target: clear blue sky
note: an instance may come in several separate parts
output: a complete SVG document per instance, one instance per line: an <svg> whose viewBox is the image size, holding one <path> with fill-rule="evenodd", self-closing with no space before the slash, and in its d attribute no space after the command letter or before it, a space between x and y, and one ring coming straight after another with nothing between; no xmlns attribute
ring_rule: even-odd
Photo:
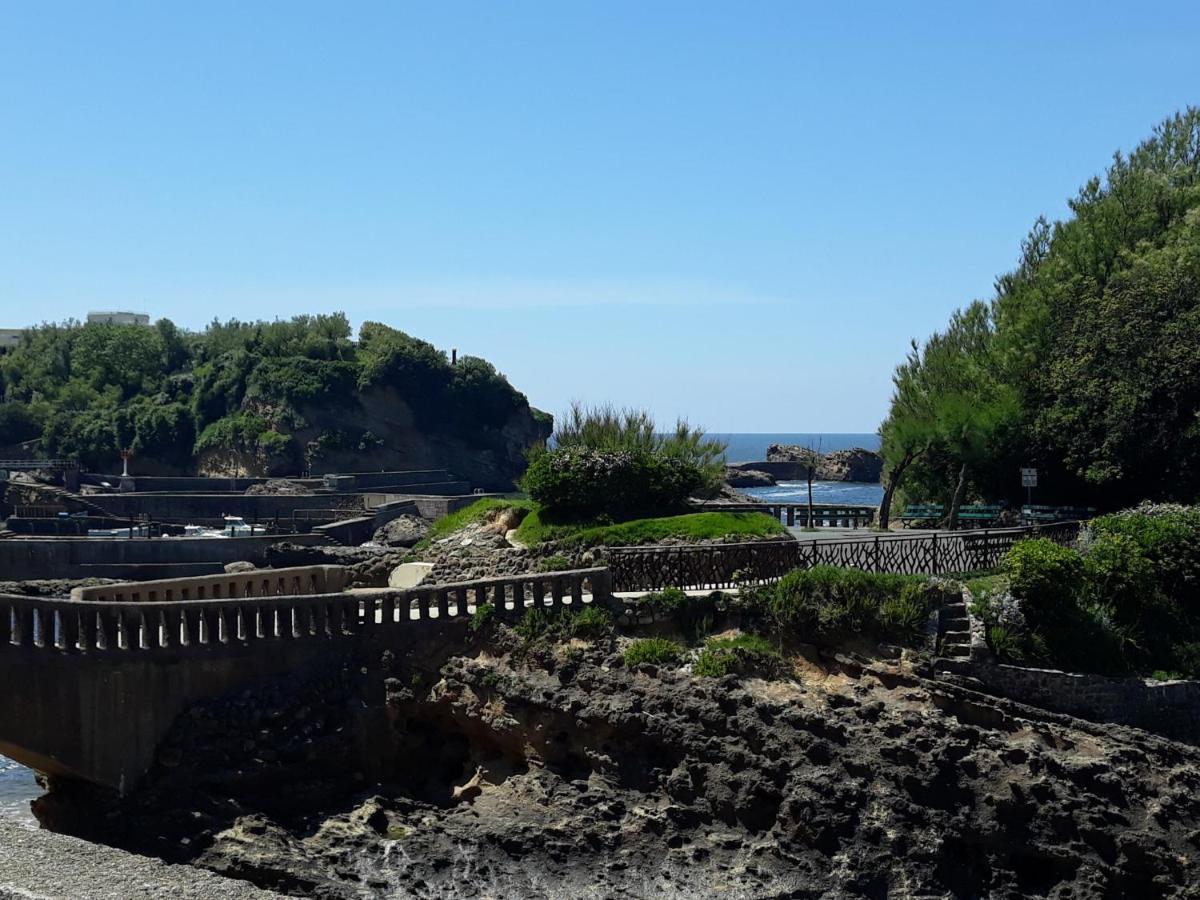
<svg viewBox="0 0 1200 900"><path fill-rule="evenodd" d="M1001 3L841 4L660 2L434 3L60 3L0 2L0 326L18 326L110 307L140 309L194 328L218 317L270 318L341 309L355 322L381 320L438 344L489 358L538 406L557 413L573 398L647 406L665 420L680 412L716 431L870 431L886 410L891 371L910 341L940 326L954 307L991 293L992 278L1014 262L1019 241L1039 212L1061 217L1078 185L1176 109L1200 101L1200 3Z"/></svg>

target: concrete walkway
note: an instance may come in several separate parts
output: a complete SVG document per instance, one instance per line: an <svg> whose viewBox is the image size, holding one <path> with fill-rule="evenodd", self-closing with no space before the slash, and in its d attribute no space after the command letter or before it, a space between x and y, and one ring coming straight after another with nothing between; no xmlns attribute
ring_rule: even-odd
<svg viewBox="0 0 1200 900"><path fill-rule="evenodd" d="M0 900L161 900L166 897L187 900L280 900L284 895L258 889L245 882L225 878L202 869L184 865L170 865L158 860L27 826L8 819L0 819Z"/></svg>
<svg viewBox="0 0 1200 900"><path fill-rule="evenodd" d="M798 526L787 529L797 539L803 542L820 541L868 540L877 536L882 537L925 536L933 534L957 534L943 529L922 529L918 528L895 530L884 532L873 530L869 527L851 528L819 528L815 530L807 530Z"/></svg>

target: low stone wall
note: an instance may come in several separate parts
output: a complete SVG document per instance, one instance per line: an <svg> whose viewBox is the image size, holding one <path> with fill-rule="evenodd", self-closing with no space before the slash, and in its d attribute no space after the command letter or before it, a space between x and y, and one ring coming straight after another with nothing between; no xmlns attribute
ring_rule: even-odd
<svg viewBox="0 0 1200 900"><path fill-rule="evenodd" d="M342 592L349 581L344 566L308 566L277 569L261 569L249 572L187 578L179 578L73 588L69 597L76 601L125 602L187 601L193 600L313 595Z"/></svg>
<svg viewBox="0 0 1200 900"><path fill-rule="evenodd" d="M1162 682L1139 678L1111 678L1098 675L1031 668L987 662L972 662L969 675L995 693L1032 705L1094 721L1133 726L1189 743L1200 743L1200 681L1182 681Z"/></svg>
<svg viewBox="0 0 1200 900"><path fill-rule="evenodd" d="M374 509L384 505L409 500L415 503L422 517L431 520L435 520L472 504L482 499L495 498L503 498L503 494L489 493L457 495L453 496L418 496L410 494L372 492L363 495L368 509Z"/></svg>
<svg viewBox="0 0 1200 900"><path fill-rule="evenodd" d="M221 524L224 515L241 516L248 522L268 523L277 520L290 522L295 512L309 510L363 510L365 505L360 494L298 494L186 493L122 493L89 495L86 499L116 518L125 519L144 515L153 521L183 524Z"/></svg>
<svg viewBox="0 0 1200 900"><path fill-rule="evenodd" d="M999 663L986 643L986 626L971 610L971 594L964 589L971 637L970 654L968 659L939 661L937 675L953 680L957 676L972 679L990 692L1038 707L1101 723L1112 723L1137 727L1178 740L1200 744L1200 681L1184 680L1163 682L1136 677L1116 678L1093 674L1027 667Z"/></svg>

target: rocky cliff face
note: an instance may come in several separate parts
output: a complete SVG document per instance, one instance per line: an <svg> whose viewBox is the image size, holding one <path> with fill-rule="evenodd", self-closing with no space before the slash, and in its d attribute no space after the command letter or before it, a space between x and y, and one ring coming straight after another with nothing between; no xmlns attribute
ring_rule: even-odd
<svg viewBox="0 0 1200 900"><path fill-rule="evenodd" d="M867 482L878 483L881 477L883 461L880 454L860 447L823 454L798 445L771 444L767 452L767 461L774 463L796 463L804 466L813 465L815 469L814 479L826 481Z"/></svg>
<svg viewBox="0 0 1200 900"><path fill-rule="evenodd" d="M395 391L384 387L359 394L359 404L303 410L306 425L293 433L297 443L309 448L313 473L407 469L443 468L478 487L495 491L510 491L526 467L525 451L550 437L550 423L537 420L527 405L520 407L498 428L480 426L451 430L419 424L406 401ZM321 436L332 432L349 435L370 435L349 446L322 445Z"/></svg>
<svg viewBox="0 0 1200 900"><path fill-rule="evenodd" d="M552 425L536 417L528 405L519 406L501 426L452 427L419 422L409 404L392 388L378 388L357 393L335 404L309 405L301 408L284 446L273 448L272 452L237 456L209 454L198 461L201 475L232 475L234 465L242 475L292 475L305 468L315 475L336 472L445 469L476 487L491 491L511 491L526 467L525 453L529 448L548 439ZM271 418L271 410L255 410Z"/></svg>

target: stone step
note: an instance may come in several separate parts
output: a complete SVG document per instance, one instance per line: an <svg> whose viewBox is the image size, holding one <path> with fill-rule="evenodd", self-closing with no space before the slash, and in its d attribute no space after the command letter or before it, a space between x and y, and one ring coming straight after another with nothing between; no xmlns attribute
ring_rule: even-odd
<svg viewBox="0 0 1200 900"><path fill-rule="evenodd" d="M969 623L967 616L953 616L942 619L945 628L950 629L966 628Z"/></svg>
<svg viewBox="0 0 1200 900"><path fill-rule="evenodd" d="M958 643L970 643L970 632L967 630L948 630L943 633L944 639L949 642Z"/></svg>
<svg viewBox="0 0 1200 900"><path fill-rule="evenodd" d="M958 644L943 645L943 655L950 658L963 658L970 656L970 650L969 646Z"/></svg>

